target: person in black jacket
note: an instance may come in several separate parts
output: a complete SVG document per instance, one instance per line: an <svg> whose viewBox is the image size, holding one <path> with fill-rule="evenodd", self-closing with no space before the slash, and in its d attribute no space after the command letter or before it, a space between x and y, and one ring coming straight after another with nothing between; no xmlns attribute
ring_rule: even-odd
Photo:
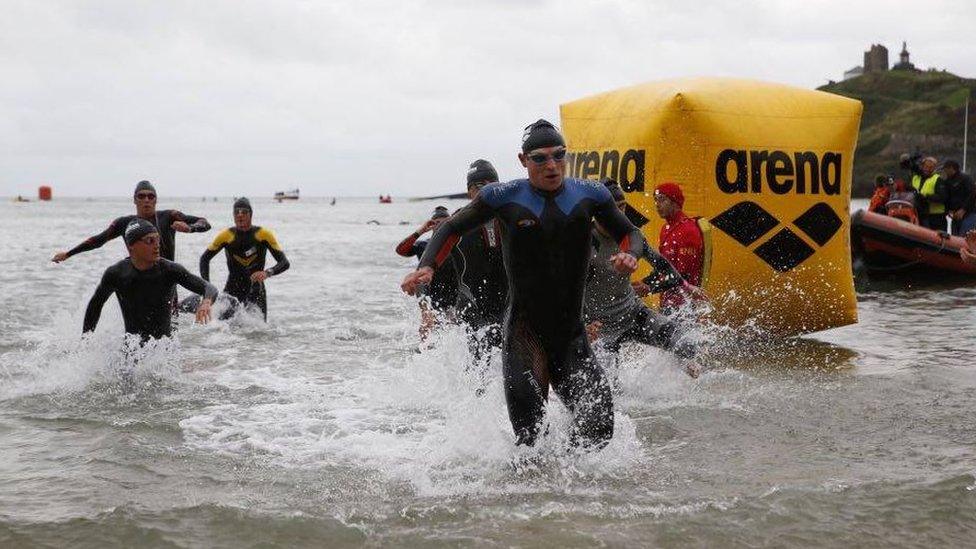
<svg viewBox="0 0 976 549"><path fill-rule="evenodd" d="M946 160L943 165L943 180L947 194L946 204L947 214L952 218L952 235L962 235L976 227L976 212L974 206L974 197L976 197L976 189L972 177L959 171L959 163L954 160Z"/></svg>

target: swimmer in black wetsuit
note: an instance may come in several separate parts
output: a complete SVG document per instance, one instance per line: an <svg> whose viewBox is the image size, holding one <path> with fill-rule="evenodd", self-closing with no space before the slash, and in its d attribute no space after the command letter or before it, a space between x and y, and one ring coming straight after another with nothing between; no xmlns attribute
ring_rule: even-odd
<svg viewBox="0 0 976 549"><path fill-rule="evenodd" d="M680 341L680 333L676 323L646 306L637 295L629 277L618 273L609 266L607 259L615 253L616 241L607 229L597 222L593 230L591 265L586 287L584 303L584 316L589 323L586 329L592 334L598 333L605 349L614 354L618 352L622 343L626 341L635 341L660 347L686 358L694 355L694 351L690 345ZM641 256L652 266L653 272L640 281L650 293L657 293L675 288L690 287L670 262L645 243ZM604 180L604 184L613 196L617 208L625 212L626 198L620 186L614 180Z"/></svg>
<svg viewBox="0 0 976 549"><path fill-rule="evenodd" d="M52 260L56 263L62 262L76 254L99 248L110 240L122 236L128 225L135 219L145 219L158 229L161 239L160 246L162 258L171 261L175 261L175 232L191 233L196 232L205 232L210 229L210 225L205 218L185 214L177 210L156 210L157 193L149 181L140 181L136 187L133 200L136 206L136 214L119 217L110 223L107 229L87 239L70 250L56 253Z"/></svg>
<svg viewBox="0 0 976 549"><path fill-rule="evenodd" d="M500 225L497 220L492 219L463 236L448 258L449 270L455 274L452 283L456 289L458 317L465 325L469 340L469 348L475 360L480 375L485 375L491 348L501 346L501 327L508 292L507 281L501 249ZM480 158L470 164L467 174L467 191L470 199L474 200L485 185L498 182L497 172L491 163ZM435 272L435 277L445 270L443 266Z"/></svg>
<svg viewBox="0 0 976 549"><path fill-rule="evenodd" d="M462 235L495 217L502 225L502 245L509 286L509 296L504 325L503 364L508 412L519 444L534 445L540 430L550 385L574 416L573 441L585 448L595 449L604 447L613 436L613 402L609 384L588 343L581 316L583 293L590 258L591 220L595 218L614 235L621 251L609 260L620 273L633 273L645 241L642 235L615 206L612 197L602 184L565 177L565 142L554 126L542 119L526 128L519 158L528 171L528 179L484 186L476 198L436 230L417 270L406 277L401 286L406 293L413 294L419 284L426 283Z"/></svg>
<svg viewBox="0 0 976 549"><path fill-rule="evenodd" d="M248 199L241 197L234 202L233 209L235 226L221 231L201 256L199 266L201 277L209 281L209 268L211 259L223 248L225 252L228 269L228 277L224 289L224 293L234 297L241 305L256 304L260 309L265 320L267 316L267 300L264 282L268 278L282 273L289 268L290 264L275 236L269 229L252 225L253 210ZM267 251L275 258L276 264L268 269L264 269ZM233 315L235 309L231 308L222 316L223 320Z"/></svg>
<svg viewBox="0 0 976 549"><path fill-rule="evenodd" d="M199 323L209 322L211 305L217 296L217 288L192 274L179 264L160 258L160 236L156 228L146 220L139 219L131 222L124 231L124 239L130 256L108 268L105 272L87 307L84 321L83 332L95 331L103 305L112 293L116 294L121 308L126 332L139 335L143 342L151 338L163 338L171 335L171 313L170 302L174 285L178 284L189 290L204 296L196 312L196 318Z"/></svg>
<svg viewBox="0 0 976 549"><path fill-rule="evenodd" d="M435 312L450 313L458 300L456 276L453 263L449 263L445 268L436 273L429 282L419 293L430 299L420 301L421 321L419 331L421 339L424 341L437 323ZM426 249L428 241L417 240L424 234L436 228L451 215L445 206L436 206L430 219L426 221L414 232L402 240L395 248L396 253L403 257L416 257L420 259Z"/></svg>

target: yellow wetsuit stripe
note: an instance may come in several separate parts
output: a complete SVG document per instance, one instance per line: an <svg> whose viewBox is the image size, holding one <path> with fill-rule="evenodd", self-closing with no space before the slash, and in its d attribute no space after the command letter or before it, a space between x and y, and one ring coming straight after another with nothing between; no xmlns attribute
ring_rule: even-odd
<svg viewBox="0 0 976 549"><path fill-rule="evenodd" d="M273 232L263 227L256 232L255 237L256 240L265 242L270 248L276 251L282 251L280 245L279 245Z"/></svg>
<svg viewBox="0 0 976 549"><path fill-rule="evenodd" d="M229 227L217 234L212 243L208 246L208 250L216 252L233 241L235 237L234 233Z"/></svg>

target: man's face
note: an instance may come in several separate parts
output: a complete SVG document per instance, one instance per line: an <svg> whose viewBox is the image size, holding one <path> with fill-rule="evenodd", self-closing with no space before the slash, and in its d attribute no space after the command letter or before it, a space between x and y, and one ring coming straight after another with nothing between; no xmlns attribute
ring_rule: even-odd
<svg viewBox="0 0 976 549"><path fill-rule="evenodd" d="M238 208L234 210L234 219L235 227L240 230L246 230L251 227L252 217L252 211L245 208Z"/></svg>
<svg viewBox="0 0 976 549"><path fill-rule="evenodd" d="M655 191L654 198L656 211L661 218L666 219L674 213L677 207L673 201L665 195Z"/></svg>
<svg viewBox="0 0 976 549"><path fill-rule="evenodd" d="M926 160L921 165L921 170L926 176L930 176L934 171L936 163L930 160Z"/></svg>
<svg viewBox="0 0 976 549"><path fill-rule="evenodd" d="M143 190L136 193L134 197L134 202L137 208L137 214L141 216L147 216L155 213L156 201L157 198L155 192L147 190Z"/></svg>
<svg viewBox="0 0 976 549"><path fill-rule="evenodd" d="M527 153L519 153L520 162L527 168L530 183L537 188L550 191L558 189L562 182L565 172L565 163L566 148L561 146L536 149Z"/></svg>
<svg viewBox="0 0 976 549"><path fill-rule="evenodd" d="M154 232L146 235L129 246L130 256L142 262L150 262L154 263L160 259L160 239L159 234Z"/></svg>
<svg viewBox="0 0 976 549"><path fill-rule="evenodd" d="M946 178L951 178L955 176L958 172L954 167L950 165L951 166L945 166L943 169L944 174Z"/></svg>

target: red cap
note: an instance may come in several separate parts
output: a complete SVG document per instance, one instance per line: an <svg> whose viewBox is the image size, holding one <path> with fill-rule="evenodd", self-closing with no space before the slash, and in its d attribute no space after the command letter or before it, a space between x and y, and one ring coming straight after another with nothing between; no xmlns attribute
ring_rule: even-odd
<svg viewBox="0 0 976 549"><path fill-rule="evenodd" d="M668 182L659 184L656 188L655 193L659 193L667 197L677 204L678 208L683 207L684 201L684 197L680 187L675 183Z"/></svg>

